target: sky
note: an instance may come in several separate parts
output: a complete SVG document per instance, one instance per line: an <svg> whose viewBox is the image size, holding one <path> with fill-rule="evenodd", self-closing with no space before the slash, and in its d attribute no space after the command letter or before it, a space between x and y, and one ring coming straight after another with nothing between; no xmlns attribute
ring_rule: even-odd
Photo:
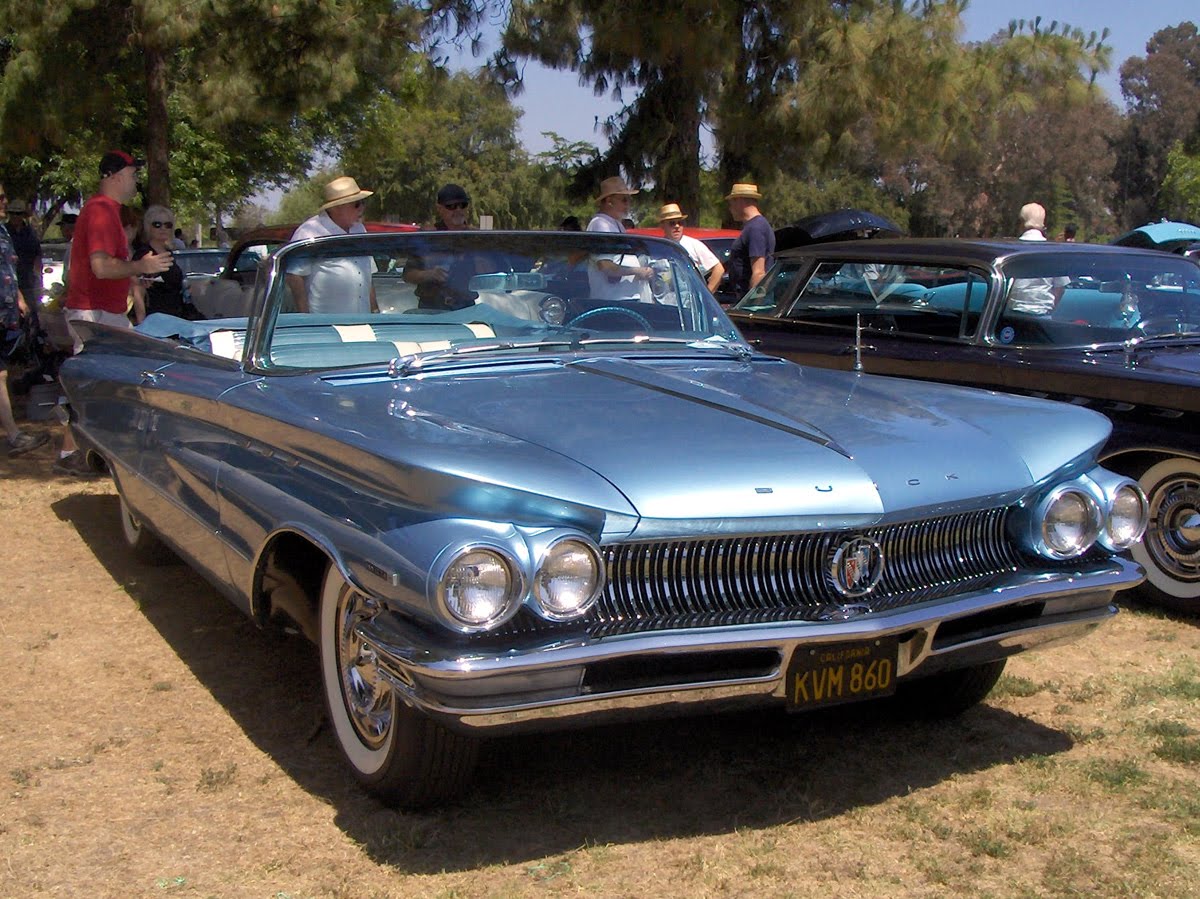
<svg viewBox="0 0 1200 899"><path fill-rule="evenodd" d="M1147 41L1157 30L1189 20L1197 21L1198 0L1151 0L1141 3L1122 0L972 0L964 14L964 42L985 40L1014 20L1042 18L1044 26L1055 20L1099 35L1106 26L1111 33L1106 41L1112 48L1112 69L1098 80L1119 108L1124 108L1118 81L1119 66L1129 57L1144 55ZM606 97L596 98L590 87L579 87L575 73L550 70L531 64L525 70L525 92L513 101L524 111L519 130L523 145L533 154L550 148L551 142L541 134L551 130L569 141L588 141L604 149L608 145L596 123L619 110L620 106ZM461 67L476 67L482 60L472 58L469 53L458 57Z"/></svg>

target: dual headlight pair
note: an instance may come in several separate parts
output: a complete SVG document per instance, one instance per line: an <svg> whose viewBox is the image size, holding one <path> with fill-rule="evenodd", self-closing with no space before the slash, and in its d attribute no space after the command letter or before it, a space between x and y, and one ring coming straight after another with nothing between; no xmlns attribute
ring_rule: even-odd
<svg viewBox="0 0 1200 899"><path fill-rule="evenodd" d="M540 560L529 577L513 556L498 547L477 545L463 548L449 561L437 583L438 603L460 631L473 633L494 628L514 615L526 598L533 611L547 620L557 622L569 621L586 615L600 594L604 581L604 568L598 547L580 536L566 536L555 540L542 551Z"/></svg>
<svg viewBox="0 0 1200 899"><path fill-rule="evenodd" d="M1112 552L1122 552L1140 540L1146 528L1148 511L1145 495L1135 482L1102 469L1098 469L1073 481L1058 485L1038 503L1032 518L1031 538L1034 548L1041 554L1053 559L1062 560L1080 557L1097 543Z"/></svg>

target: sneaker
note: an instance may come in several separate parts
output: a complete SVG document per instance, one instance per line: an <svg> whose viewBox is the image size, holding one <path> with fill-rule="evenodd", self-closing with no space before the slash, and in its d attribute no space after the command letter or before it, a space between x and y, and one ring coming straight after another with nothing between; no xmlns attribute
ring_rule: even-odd
<svg viewBox="0 0 1200 899"><path fill-rule="evenodd" d="M100 473L90 465L82 451L75 451L57 460L52 467L56 473L82 478L92 478L99 477Z"/></svg>
<svg viewBox="0 0 1200 899"><path fill-rule="evenodd" d="M47 443L49 439L48 433L35 434L19 433L17 437L8 440L8 457L16 457L33 450Z"/></svg>

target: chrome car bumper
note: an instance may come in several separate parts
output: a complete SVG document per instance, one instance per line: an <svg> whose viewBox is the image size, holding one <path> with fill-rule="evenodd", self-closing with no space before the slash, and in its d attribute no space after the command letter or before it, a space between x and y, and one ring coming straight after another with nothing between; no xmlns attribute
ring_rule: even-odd
<svg viewBox="0 0 1200 899"><path fill-rule="evenodd" d="M915 678L1002 658L1037 647L1078 639L1118 612L1112 601L1115 592L1138 585L1144 577L1140 566L1117 557L1062 573L1016 574L995 589L843 621L770 623L625 634L598 638L578 635L557 639L535 638L501 650L476 651L459 644L431 645L429 635L394 614L380 614L360 625L357 631L379 664L380 672L410 705L456 729L479 734L583 726L610 719L703 712L785 702L785 671L797 647L897 635L899 640L898 679Z"/></svg>

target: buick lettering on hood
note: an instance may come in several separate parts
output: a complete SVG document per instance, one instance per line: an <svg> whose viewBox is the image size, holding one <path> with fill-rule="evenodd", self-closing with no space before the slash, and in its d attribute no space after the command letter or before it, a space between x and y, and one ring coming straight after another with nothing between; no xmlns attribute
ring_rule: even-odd
<svg viewBox="0 0 1200 899"><path fill-rule="evenodd" d="M74 434L94 465L110 473L120 497L121 531L131 551L145 558L180 557L259 624L300 633L317 644L330 729L354 776L378 796L409 807L443 801L466 787L483 738L514 731L586 726L600 721L760 706L799 711L852 701L882 701L929 715L955 715L984 699L1013 653L1085 636L1115 613L1114 594L1141 582L1142 570L1124 555L1145 527L1146 501L1137 484L1096 464L1110 426L1101 414L1052 402L794 365L747 346L676 243L634 234L424 232L322 238L287 244L262 262L248 317L191 322L155 314L134 330L86 324L86 348L61 371ZM321 295L320 312L300 311L314 293Z"/></svg>

